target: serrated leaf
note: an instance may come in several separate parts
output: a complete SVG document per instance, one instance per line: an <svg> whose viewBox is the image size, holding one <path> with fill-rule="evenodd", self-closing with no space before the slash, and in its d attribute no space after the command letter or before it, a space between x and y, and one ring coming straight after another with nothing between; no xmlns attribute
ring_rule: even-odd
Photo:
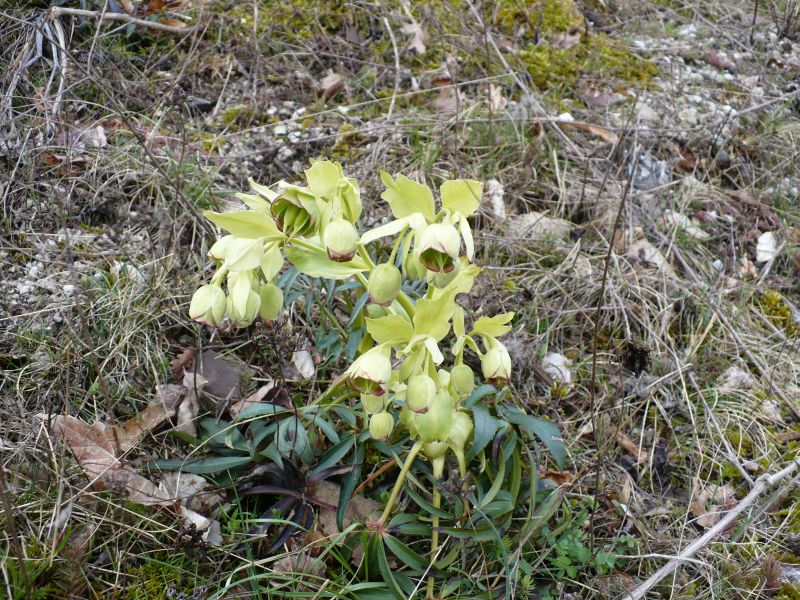
<svg viewBox="0 0 800 600"><path fill-rule="evenodd" d="M430 220L434 218L434 201L431 189L400 174L395 180L386 172L381 172L381 180L387 188L380 197L389 203L394 216L399 219L415 213L420 213Z"/></svg>
<svg viewBox="0 0 800 600"><path fill-rule="evenodd" d="M406 342L411 339L413 332L412 324L400 315L389 315L373 319L369 318L365 319L368 332L377 344L390 343L397 343Z"/></svg>
<svg viewBox="0 0 800 600"><path fill-rule="evenodd" d="M474 324L472 333L493 338L499 337L509 332L512 328L508 323L512 320L515 315L514 311L489 317L482 316Z"/></svg>
<svg viewBox="0 0 800 600"><path fill-rule="evenodd" d="M203 215L212 222L237 237L253 239L260 238L276 240L284 237L271 217L266 212L251 210L242 210L222 213L217 213L210 211L204 211Z"/></svg>
<svg viewBox="0 0 800 600"><path fill-rule="evenodd" d="M460 213L466 217L474 213L480 205L480 201L482 194L482 183L475 180L462 179L446 181L441 185L440 190L441 199L443 207L454 212Z"/></svg>

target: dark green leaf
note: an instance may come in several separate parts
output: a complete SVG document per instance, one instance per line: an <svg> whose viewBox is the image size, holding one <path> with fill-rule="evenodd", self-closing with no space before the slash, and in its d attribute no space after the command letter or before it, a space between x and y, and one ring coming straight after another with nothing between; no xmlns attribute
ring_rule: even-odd
<svg viewBox="0 0 800 600"><path fill-rule="evenodd" d="M355 443L355 436L351 433L345 436L339 443L332 447L321 456L316 467L313 469L312 474L320 471L326 468L336 465L350 450Z"/></svg>
<svg viewBox="0 0 800 600"><path fill-rule="evenodd" d="M193 461L175 460L156 461L155 464L158 468L170 470L179 470L185 472L197 474L209 474L216 473L242 466L251 462L251 457L247 456L231 456L229 457L215 457Z"/></svg>
<svg viewBox="0 0 800 600"><path fill-rule="evenodd" d="M405 544L395 537L391 535L386 535L383 539L390 552L412 570L417 571L423 571L427 565L427 561Z"/></svg>
<svg viewBox="0 0 800 600"><path fill-rule="evenodd" d="M438 516L445 519L451 520L454 518L453 515L439 508L435 508L432 504L425 500L409 486L407 486L406 490L408 494L418 506L432 515Z"/></svg>
<svg viewBox="0 0 800 600"><path fill-rule="evenodd" d="M477 404L472 407L472 411L474 419L474 427L473 442L467 457L467 461L473 459L480 451L484 449L493 438L500 423L495 418L491 416L487 408L482 405Z"/></svg>
<svg viewBox="0 0 800 600"><path fill-rule="evenodd" d="M344 528L343 522L346 509L355 488L360 480L365 450L365 444L358 444L353 454L352 469L345 477L342 483L336 516L337 526L341 532Z"/></svg>
<svg viewBox="0 0 800 600"><path fill-rule="evenodd" d="M547 448L550 453L556 461L560 468L563 468L566 461L566 448L560 432L557 426L552 423L526 414L515 407L511 406L504 406L498 409L510 423L517 425L523 429L536 436Z"/></svg>

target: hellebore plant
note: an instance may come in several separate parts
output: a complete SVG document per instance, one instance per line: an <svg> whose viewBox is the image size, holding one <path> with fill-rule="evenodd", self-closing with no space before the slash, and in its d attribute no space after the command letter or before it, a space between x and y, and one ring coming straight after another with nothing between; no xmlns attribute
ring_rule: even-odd
<svg viewBox="0 0 800 600"><path fill-rule="evenodd" d="M357 225L362 209L359 187L353 179L345 177L339 163L316 161L306 172L306 187L279 182L274 190L251 181L254 194L237 194L249 208L226 213L206 212L205 217L228 232L208 252L218 267L209 284L200 287L191 299L190 317L213 327L227 321L231 326L246 327L258 318L268 321L278 318L285 299L275 280L286 259L305 275L334 280L353 278L368 292L369 303L362 309L367 332L358 345L357 357L332 387L347 385L360 400L372 438L386 441L402 427L413 442L380 519L370 526L382 533L414 460L421 454L429 461L434 478L441 479L449 452L455 456L462 479L467 473L466 457L474 430L473 413L462 405L475 388L475 372L463 361L466 350L480 357L483 380L497 387L510 378L511 362L507 348L497 339L509 331L513 313L478 317L468 332L464 309L456 299L470 291L480 268L473 264L474 244L468 218L478 208L483 186L474 180L445 181L440 187L438 205L430 188L398 174L396 178L380 173L386 189L381 196L390 206L394 220L358 235ZM394 238L387 261L376 264L368 248L380 239ZM403 290L403 282L427 281L425 294L414 302ZM437 555L438 516L433 515L431 561ZM438 509L442 499L437 485L432 491L433 506ZM428 597L433 597L433 578L428 581ZM329 400L333 394L327 392L317 401Z"/></svg>

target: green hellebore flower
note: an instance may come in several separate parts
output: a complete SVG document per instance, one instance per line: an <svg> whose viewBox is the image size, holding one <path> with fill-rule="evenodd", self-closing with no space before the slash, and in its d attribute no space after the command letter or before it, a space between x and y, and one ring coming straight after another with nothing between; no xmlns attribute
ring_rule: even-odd
<svg viewBox="0 0 800 600"><path fill-rule="evenodd" d="M394 419L391 414L385 411L383 411L372 415L369 420L369 430L372 438L378 440L384 440L388 438L394 427Z"/></svg>
<svg viewBox="0 0 800 600"><path fill-rule="evenodd" d="M452 449L457 458L459 465L459 469L462 476L466 473L466 465L464 449L474 429L473 419L465 413L456 411L453 415L453 421L447 443L450 449Z"/></svg>
<svg viewBox="0 0 800 600"><path fill-rule="evenodd" d="M503 384L509 380L511 372L511 358L506 348L502 343L495 341L489 351L482 357L481 362L482 372L485 380L493 385Z"/></svg>
<svg viewBox="0 0 800 600"><path fill-rule="evenodd" d="M391 363L388 353L381 349L376 347L359 356L345 372L351 386L358 391L364 394L370 394L381 397L385 392L384 386L388 383L391 376Z"/></svg>
<svg viewBox="0 0 800 600"><path fill-rule="evenodd" d="M434 223L426 227L419 238L418 249L420 260L429 271L450 273L454 268L459 254L461 240L458 232L453 225L442 223Z"/></svg>
<svg viewBox="0 0 800 600"><path fill-rule="evenodd" d="M204 285L197 290L193 295L189 309L189 314L191 318L199 322L212 326L216 326L224 319L227 306L225 293L219 286L213 285Z"/></svg>
<svg viewBox="0 0 800 600"><path fill-rule="evenodd" d="M416 413L421 413L425 412L436 394L436 384L430 377L424 374L419 374L411 377L408 382L406 392L406 406L412 411Z"/></svg>
<svg viewBox="0 0 800 600"><path fill-rule="evenodd" d="M361 402L365 410L369 414L373 414L378 413L384 409L384 399L382 396L378 396L371 394L361 394Z"/></svg>
<svg viewBox="0 0 800 600"><path fill-rule="evenodd" d="M468 365L462 364L452 367L450 374L450 386L453 392L459 397L465 397L470 395L473 391L475 387L474 374L472 370Z"/></svg>
<svg viewBox="0 0 800 600"><path fill-rule="evenodd" d="M370 274L367 289L370 301L383 306L387 306L392 303L400 291L402 283L402 275L399 269L391 264L385 263L376 266Z"/></svg>
<svg viewBox="0 0 800 600"><path fill-rule="evenodd" d="M264 284L260 287L259 294L261 301L259 312L259 316L266 321L271 321L276 319L280 314L283 307L284 299L283 291L278 286L270 282Z"/></svg>
<svg viewBox="0 0 800 600"><path fill-rule="evenodd" d="M318 228L319 212L316 206L316 199L313 193L306 189L295 186L288 186L272 203L270 210L279 229L287 235L308 236L313 235Z"/></svg>
<svg viewBox="0 0 800 600"><path fill-rule="evenodd" d="M252 324L259 312L261 301L260 295L252 290L249 291L246 303L242 309L238 308L236 304L232 302L230 296L227 300L227 313L232 322L238 327L244 328Z"/></svg>
<svg viewBox="0 0 800 600"><path fill-rule="evenodd" d="M333 220L325 226L322 237L322 241L326 249L328 256L332 261L339 262L346 262L351 260L355 254L359 237L356 229L352 223L340 218Z"/></svg>
<svg viewBox="0 0 800 600"><path fill-rule="evenodd" d="M425 443L437 441L443 442L447 440L452 423L453 413L453 403L449 393L445 390L440 390L435 396L428 407L427 412L414 414L414 422L417 428L420 439Z"/></svg>

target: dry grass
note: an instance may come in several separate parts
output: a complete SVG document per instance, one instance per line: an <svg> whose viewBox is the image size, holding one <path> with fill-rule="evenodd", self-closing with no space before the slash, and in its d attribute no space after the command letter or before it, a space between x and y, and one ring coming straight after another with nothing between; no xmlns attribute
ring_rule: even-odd
<svg viewBox="0 0 800 600"><path fill-rule="evenodd" d="M677 80L663 63L659 82L619 107L588 108L580 90L605 84L602 72L580 74L574 89L542 92L551 115L570 110L577 119L611 127L623 139L616 148L588 132L564 128L569 144L549 126L533 125L510 110L486 111L490 83L514 102L523 94L488 45L481 26L467 17L456 31L451 3L433 5L416 15L432 38L428 57L401 53L401 74L383 25L385 13L398 37L404 12L361 1L352 5L353 26L362 37L348 40L339 12L298 2L295 14L269 3L208 3L190 9L200 26L184 36L152 36L88 24L81 31L64 21L71 69L55 116L49 79L61 76L47 49L35 65L19 69L25 42L35 38L31 6L0 11L4 91L18 72L12 115L0 123L2 226L0 233L0 301L1 511L7 552L0 559L0 584L9 598L25 598L25 579L46 596L161 598L169 591L219 590L237 568L272 582L281 575L271 559L253 564L237 553L215 552L210 563L173 551L180 524L170 515L119 502L113 493L90 490L79 467L34 415L70 413L91 420L119 421L145 407L156 384L170 380L169 362L183 348L219 341L249 363L257 378L273 369L261 352L266 334L253 331L213 340L186 317L188 295L200 279L211 232L198 213L244 185L248 176L267 182L290 177L311 157L334 156L377 198L379 168L435 182L451 175L498 179L505 188L506 222L482 213L477 236L488 268L473 307L518 311L510 347L519 368L513 391L534 411L559 423L568 446L573 483L566 489L568 500L594 508L573 528L602 548L627 533L636 541L617 573L563 576L554 590L575 597L612 597L650 574L701 532L689 505L708 485L732 483L741 499L758 473L776 470L795 457L799 412L797 254L800 238L796 144L800 121L791 81L796 65L794 2L758 16L753 47L741 33L753 16L748 3L630 2L606 11L604 28L635 53L637 39L659 40L700 70L711 34L728 53L741 52L733 82ZM797 485L793 479L753 509L743 520L658 589L663 598L783 598L766 589L798 555ZM655 189L628 191L625 152L636 142L671 165L673 180ZM680 98L695 93L739 108L736 131L723 119L690 126L680 120ZM432 110L434 72L448 53L455 56L463 105L446 115ZM570 222L574 234L554 240L512 235L516 216L535 211ZM139 464L184 451L165 431L150 435L130 456ZM541 366L548 352L570 358L573 386L558 388ZM346 89L327 106L315 96L316 83L330 68L346 77ZM777 231L782 252L768 264L754 263L758 233ZM665 218L671 210L695 219L710 239L699 240ZM234 540L247 517L233 501L223 533ZM749 383L726 389L721 380L732 365L752 375ZM298 315L289 345L302 346L313 327ZM663 120L650 124L637 117L642 103L655 104ZM755 101L741 79L756 76L765 96ZM665 265L630 248L647 239ZM675 33L691 22L704 33L690 40ZM383 216L377 203L368 202L368 220ZM106 139L95 146L88 140L99 125ZM494 577L492 557L475 570ZM195 98L206 98L212 106L198 115ZM780 302L764 300L767 290L780 293ZM612 227L624 195L620 228ZM488 21L501 3L482 11ZM516 42L495 30L499 42ZM619 444L623 434L637 450Z"/></svg>

